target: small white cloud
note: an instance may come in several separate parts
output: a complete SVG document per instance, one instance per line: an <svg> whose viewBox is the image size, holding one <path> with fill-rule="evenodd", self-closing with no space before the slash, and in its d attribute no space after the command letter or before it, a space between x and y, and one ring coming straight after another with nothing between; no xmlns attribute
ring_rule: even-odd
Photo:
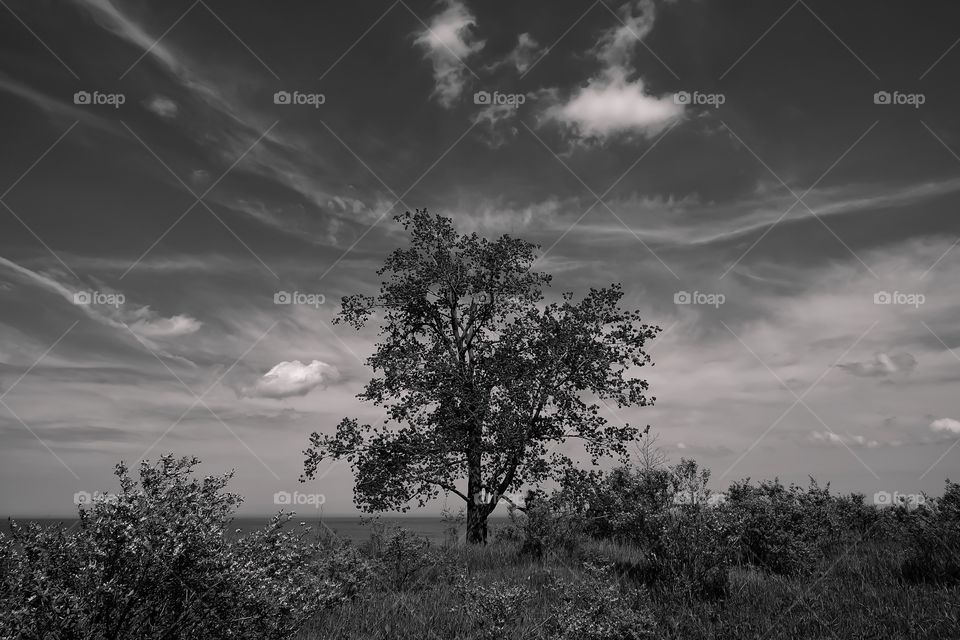
<svg viewBox="0 0 960 640"><path fill-rule="evenodd" d="M153 97L145 103L145 107L150 111L164 119L173 119L179 114L179 108L176 102L171 99L158 95Z"/></svg>
<svg viewBox="0 0 960 640"><path fill-rule="evenodd" d="M635 133L651 136L661 131L684 114L683 105L676 104L671 96L659 98L647 94L641 79L629 83L623 76L613 78L605 77L592 80L588 86L579 90L566 103L551 106L545 113L546 117L557 121L567 126L581 139L606 139L618 134Z"/></svg>
<svg viewBox="0 0 960 640"><path fill-rule="evenodd" d="M140 310L148 313L151 317L142 317L129 325L131 330L138 335L149 338L167 338L193 334L201 328L202 323L194 318L181 314L167 318L154 316L148 307L144 307Z"/></svg>
<svg viewBox="0 0 960 640"><path fill-rule="evenodd" d="M594 140L604 141L616 135L637 134L652 137L683 116L685 107L675 101L673 94L657 97L647 92L643 78L631 79L635 71L630 57L639 43L654 27L654 6L652 0L639 0L627 4L621 9L620 23L602 35L591 54L604 65L599 74L592 78L586 86L576 91L564 101L559 101L544 110L544 119L557 121L566 127L579 141ZM557 94L556 88L545 92L547 96Z"/></svg>
<svg viewBox="0 0 960 640"><path fill-rule="evenodd" d="M933 431L951 433L956 434L960 434L960 421L950 418L941 418L931 422L930 427Z"/></svg>
<svg viewBox="0 0 960 640"><path fill-rule="evenodd" d="M339 379L339 373L336 368L331 365L315 360L307 365L298 360L289 362L285 361L275 366L251 386L243 388L241 392L243 396L279 399L296 396L304 396L317 387L324 386Z"/></svg>
<svg viewBox="0 0 960 640"><path fill-rule="evenodd" d="M445 10L431 19L429 26L417 34L415 43L425 50L424 56L432 63L435 82L434 94L441 105L450 108L463 92L469 71L464 62L469 56L480 51L486 42L476 40L471 32L471 28L476 26L476 19L465 4L456 0L447 0Z"/></svg>

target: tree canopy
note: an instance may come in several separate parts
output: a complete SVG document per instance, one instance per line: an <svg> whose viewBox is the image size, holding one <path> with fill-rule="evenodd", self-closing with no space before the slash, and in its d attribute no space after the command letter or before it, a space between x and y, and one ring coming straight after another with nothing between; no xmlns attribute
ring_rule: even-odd
<svg viewBox="0 0 960 640"><path fill-rule="evenodd" d="M561 476L576 465L558 444L578 439L593 462L608 454L622 458L639 433L635 427L611 423L601 414L601 404L619 407L652 405L647 382L630 374L652 361L643 348L661 329L642 323L638 312L619 308L624 291L618 284L591 289L577 302L571 292L545 303L543 292L552 277L533 270L536 245L507 235L494 240L456 233L452 220L420 210L395 218L410 235L410 246L393 250L378 273L382 280L378 295L347 295L334 322L361 328L375 315L380 322L379 341L367 362L375 374L358 397L383 408L388 417L376 427L345 417L331 434L312 433L305 455L304 480L314 477L322 459L345 459L351 463L355 476L354 502L365 511L406 510L413 500L421 506L441 493L455 494L466 502L468 539L475 543L486 539L486 519L506 493Z"/></svg>

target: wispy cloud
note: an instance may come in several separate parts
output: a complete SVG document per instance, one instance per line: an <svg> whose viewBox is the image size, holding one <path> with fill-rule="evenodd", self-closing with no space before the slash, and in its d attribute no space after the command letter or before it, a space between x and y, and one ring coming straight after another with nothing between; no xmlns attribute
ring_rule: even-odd
<svg viewBox="0 0 960 640"><path fill-rule="evenodd" d="M459 99L466 85L470 71L466 64L468 58L483 49L485 42L476 38L472 31L476 24L476 18L466 5L458 0L445 0L443 11L431 18L427 27L417 33L415 43L423 49L425 58L432 63L435 84L434 95L439 103L446 107L450 107Z"/></svg>

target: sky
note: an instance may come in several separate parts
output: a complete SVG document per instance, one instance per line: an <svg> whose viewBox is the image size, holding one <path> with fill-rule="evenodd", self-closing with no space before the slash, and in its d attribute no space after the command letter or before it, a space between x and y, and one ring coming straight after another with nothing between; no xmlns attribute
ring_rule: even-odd
<svg viewBox="0 0 960 640"><path fill-rule="evenodd" d="M841 492L940 494L945 479L960 477L960 315L960 90L960 4L946 0L914 4L888 1L556 0L326 3L229 0L3 0L0 5L0 115L0 514L70 516L83 495L115 489L112 466L170 453L199 456L203 473L236 472L231 488L247 497L243 513L272 513L286 494L301 513L354 514L349 465L325 465L315 483L298 484L310 431L329 431L345 416L377 421L381 414L355 397L371 374L364 362L376 341L376 326L357 331L331 322L344 295L377 291L376 270L389 252L407 242L392 216L419 207L451 217L462 232L517 235L540 245L535 267L554 276L548 297L623 282L626 304L665 331L649 347L656 366L640 371L650 382L655 406L607 411L610 421L650 427L672 461L691 456L712 470L716 490L746 476L806 484L809 475Z"/></svg>

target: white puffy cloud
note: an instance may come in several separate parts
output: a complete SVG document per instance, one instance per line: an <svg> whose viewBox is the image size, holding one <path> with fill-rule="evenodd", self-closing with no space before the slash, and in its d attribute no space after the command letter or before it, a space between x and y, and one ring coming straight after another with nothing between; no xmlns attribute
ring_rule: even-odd
<svg viewBox="0 0 960 640"><path fill-rule="evenodd" d="M960 434L960 421L950 418L943 418L932 421L930 427L933 431L950 433L955 434Z"/></svg>
<svg viewBox="0 0 960 640"><path fill-rule="evenodd" d="M579 140L604 140L621 134L639 134L649 137L663 130L683 115L684 107L676 102L672 94L662 97L650 95L641 77L631 78L636 72L630 59L637 45L654 27L654 6L652 0L638 0L626 4L621 10L621 22L602 35L592 54L604 65L599 74L590 80L586 86L575 91L564 101L560 101L547 108L544 113L545 120L553 120L563 125Z"/></svg>
<svg viewBox="0 0 960 640"><path fill-rule="evenodd" d="M447 0L445 9L431 19L430 24L418 34L415 43L425 49L424 56L432 63L435 82L434 94L442 106L451 107L463 92L469 71L465 64L465 59L481 50L486 45L484 41L475 39L470 30L476 23L476 19L465 4L456 0Z"/></svg>
<svg viewBox="0 0 960 640"><path fill-rule="evenodd" d="M565 125L577 136L584 139L606 139L618 134L635 133L651 136L661 131L683 114L683 106L675 103L672 96L660 98L649 95L646 91L642 80L629 81L622 75L613 78L606 76L592 80L586 87L573 94L567 102L551 106L546 112L546 116Z"/></svg>
<svg viewBox="0 0 960 640"><path fill-rule="evenodd" d="M297 360L281 362L275 366L252 385L242 389L242 395L249 397L257 397L279 399L297 396L304 396L317 387L325 386L339 378L339 373L335 367L326 363L315 360L308 365Z"/></svg>

